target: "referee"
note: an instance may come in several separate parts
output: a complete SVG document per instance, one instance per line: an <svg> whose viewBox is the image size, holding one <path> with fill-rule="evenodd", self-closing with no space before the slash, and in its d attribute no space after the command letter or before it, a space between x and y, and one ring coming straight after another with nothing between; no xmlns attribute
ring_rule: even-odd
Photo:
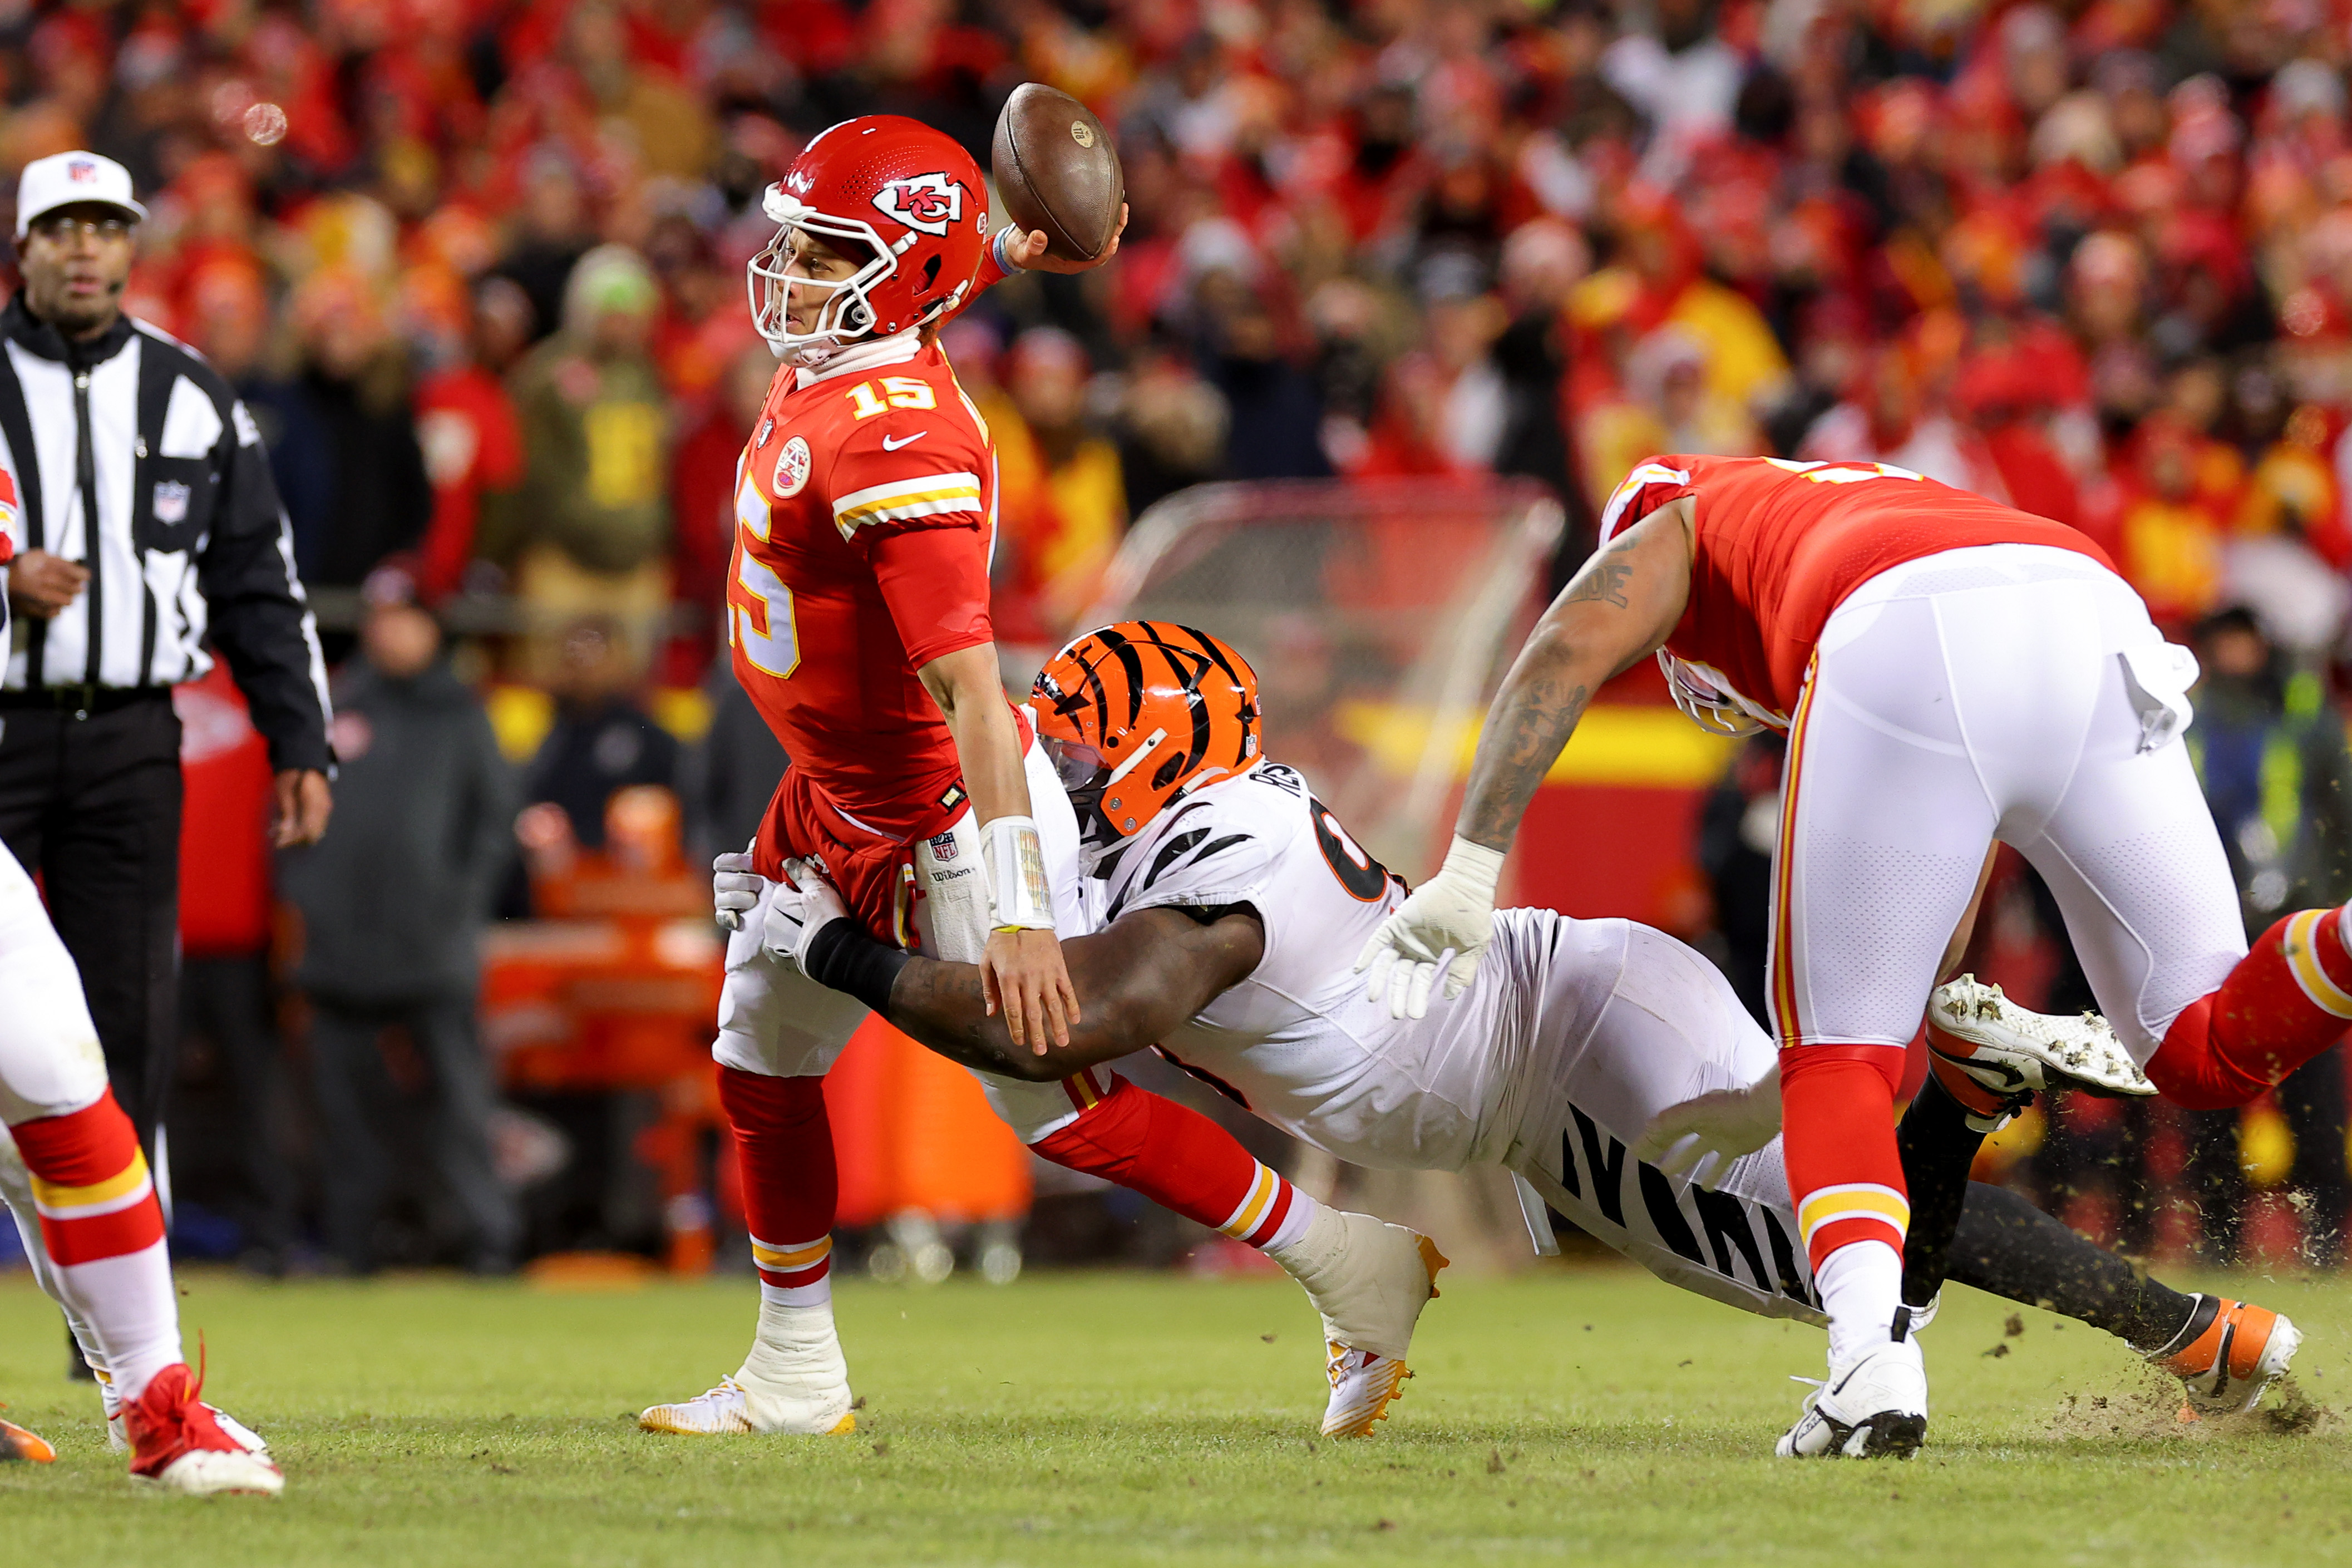
<svg viewBox="0 0 2352 1568"><path fill-rule="evenodd" d="M209 670L207 643L225 657L271 751L278 845L317 841L330 815L328 706L320 644L293 566L289 532L254 422L222 378L193 351L121 311L142 208L125 168L87 152L68 152L27 164L18 188L15 244L23 286L0 312L0 443L16 475L21 502L7 592L15 626L0 694L0 840L42 879L51 918L79 970L116 1096L153 1149L176 1057L177 902L182 803L180 730L170 689Z"/></svg>

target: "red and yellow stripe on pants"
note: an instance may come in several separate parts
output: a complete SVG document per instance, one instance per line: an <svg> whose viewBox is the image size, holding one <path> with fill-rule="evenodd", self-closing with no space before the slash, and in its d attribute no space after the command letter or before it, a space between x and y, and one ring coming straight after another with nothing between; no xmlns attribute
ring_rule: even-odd
<svg viewBox="0 0 2352 1568"><path fill-rule="evenodd" d="M1809 669L1789 728L1782 773L1782 796L1773 883L1769 965L1769 1004L1778 1040L1782 1048L1803 1043L1802 1015L1796 979L1798 828L1807 731L1818 684L1818 655Z"/></svg>
<svg viewBox="0 0 2352 1568"><path fill-rule="evenodd" d="M1901 1081L1905 1053L1902 1046L1819 1038L1803 904L1805 773L1811 720L1819 683L1817 664L1809 673L1790 727L1773 895L1769 981L1772 1015L1780 1051L1784 1157L1803 1243L1817 1272L1833 1251L1853 1243L1876 1239L1902 1251L1910 1218L1900 1158L1894 1133L1893 1100Z"/></svg>
<svg viewBox="0 0 2352 1568"><path fill-rule="evenodd" d="M163 1225L150 1173L131 1122L110 1094L79 1111L20 1123L10 1129L29 1172L43 1239L53 1262L65 1268L137 1252L163 1240Z"/></svg>

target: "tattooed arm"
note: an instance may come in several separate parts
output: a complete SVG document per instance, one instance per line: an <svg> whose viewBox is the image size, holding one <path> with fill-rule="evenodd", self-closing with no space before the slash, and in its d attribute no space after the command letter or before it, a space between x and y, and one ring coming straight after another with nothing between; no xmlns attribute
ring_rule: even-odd
<svg viewBox="0 0 2352 1568"><path fill-rule="evenodd" d="M1687 498L1671 502L1627 531L1585 564L1539 621L1495 699L1478 745L1452 847L1439 873L1413 892L1369 941L1356 968L1369 972L1367 994L1400 1018L1423 1016L1440 973L1449 999L1468 988L1491 934L1494 900L1504 855L1533 795L1601 684L1663 644L1684 612L1690 587L1693 505Z"/></svg>
<svg viewBox="0 0 2352 1568"><path fill-rule="evenodd" d="M1670 503L1620 535L1583 566L1538 623L1489 709L1455 831L1470 842L1498 851L1507 849L1525 810L1600 686L1661 647L1682 616L1688 596L1692 555L1692 502L1686 498Z"/></svg>

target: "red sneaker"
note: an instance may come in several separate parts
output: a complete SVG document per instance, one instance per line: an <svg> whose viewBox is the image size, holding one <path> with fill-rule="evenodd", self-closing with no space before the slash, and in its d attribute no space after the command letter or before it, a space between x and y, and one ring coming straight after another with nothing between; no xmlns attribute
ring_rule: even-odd
<svg viewBox="0 0 2352 1568"><path fill-rule="evenodd" d="M223 1429L210 1408L198 1398L203 1382L183 1363L174 1363L155 1375L137 1400L125 1403L124 1415L132 1450L131 1471L133 1481L192 1496L226 1492L277 1496L284 1487L283 1475L264 1454L253 1453Z"/></svg>
<svg viewBox="0 0 2352 1568"><path fill-rule="evenodd" d="M54 1448L37 1434L0 1418L0 1463L12 1462L51 1463L56 1458Z"/></svg>

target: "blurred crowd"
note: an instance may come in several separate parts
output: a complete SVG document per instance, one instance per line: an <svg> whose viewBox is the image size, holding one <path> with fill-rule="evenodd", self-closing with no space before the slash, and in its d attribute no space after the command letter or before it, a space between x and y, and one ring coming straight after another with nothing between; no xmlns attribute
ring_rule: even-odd
<svg viewBox="0 0 2352 1568"><path fill-rule="evenodd" d="M611 790L650 782L682 789L714 843L736 843L777 761L712 662L730 536L732 466L774 369L744 310L742 264L769 237L758 195L818 129L856 112L916 113L985 158L996 107L1017 81L1045 80L1084 99L1116 132L1133 214L1117 265L1079 278L1015 278L950 325L946 346L999 441L1003 488L996 618L1004 641L1046 647L1087 611L1129 519L1202 479L1527 475L1564 499L1572 566L1629 463L1654 450L1890 462L1981 491L2091 532L2181 636L2235 614L2263 647L2254 731L2333 723L2328 676L2344 647L2352 471L2352 9L2332 0L0 0L0 174L77 145L122 160L151 208L129 307L208 353L259 421L343 677L345 772L388 736L442 733L439 844L536 799L593 847ZM496 726L523 782L464 783L488 731L466 681L419 683L446 626L500 633L467 665L553 694L530 722ZM2275 741L2236 738L2203 760L2253 827L2289 843ZM1743 842L1777 765L1746 756L1707 853ZM646 694L708 679L708 742L685 750ZM472 1226L487 1262L514 1247L514 1216L483 1210ZM529 909L513 878L460 890L483 909Z"/></svg>
<svg viewBox="0 0 2352 1568"><path fill-rule="evenodd" d="M0 167L80 143L124 160L152 204L133 308L203 348L238 384L271 437L309 581L353 587L388 552L415 551L426 598L502 588L557 616L590 603L621 620L633 656L686 678L706 662L726 542L725 473L771 370L740 308L741 263L767 237L757 197L814 130L856 111L915 111L984 154L995 105L1022 79L1066 88L1116 126L1134 216L1118 267L1081 279L1019 279L966 314L950 347L1005 448L1004 616L1012 631L1048 640L1080 613L1128 517L1196 479L1509 472L1552 482L1583 526L1632 458L1658 449L1892 461L2084 526L2176 620L2245 602L2298 648L2333 645L2352 546L2337 498L2352 378L2352 161L2343 68L2352 21L2324 1L1678 0L1546 5L1396 0L225 0L6 6L0 56L10 108Z"/></svg>

